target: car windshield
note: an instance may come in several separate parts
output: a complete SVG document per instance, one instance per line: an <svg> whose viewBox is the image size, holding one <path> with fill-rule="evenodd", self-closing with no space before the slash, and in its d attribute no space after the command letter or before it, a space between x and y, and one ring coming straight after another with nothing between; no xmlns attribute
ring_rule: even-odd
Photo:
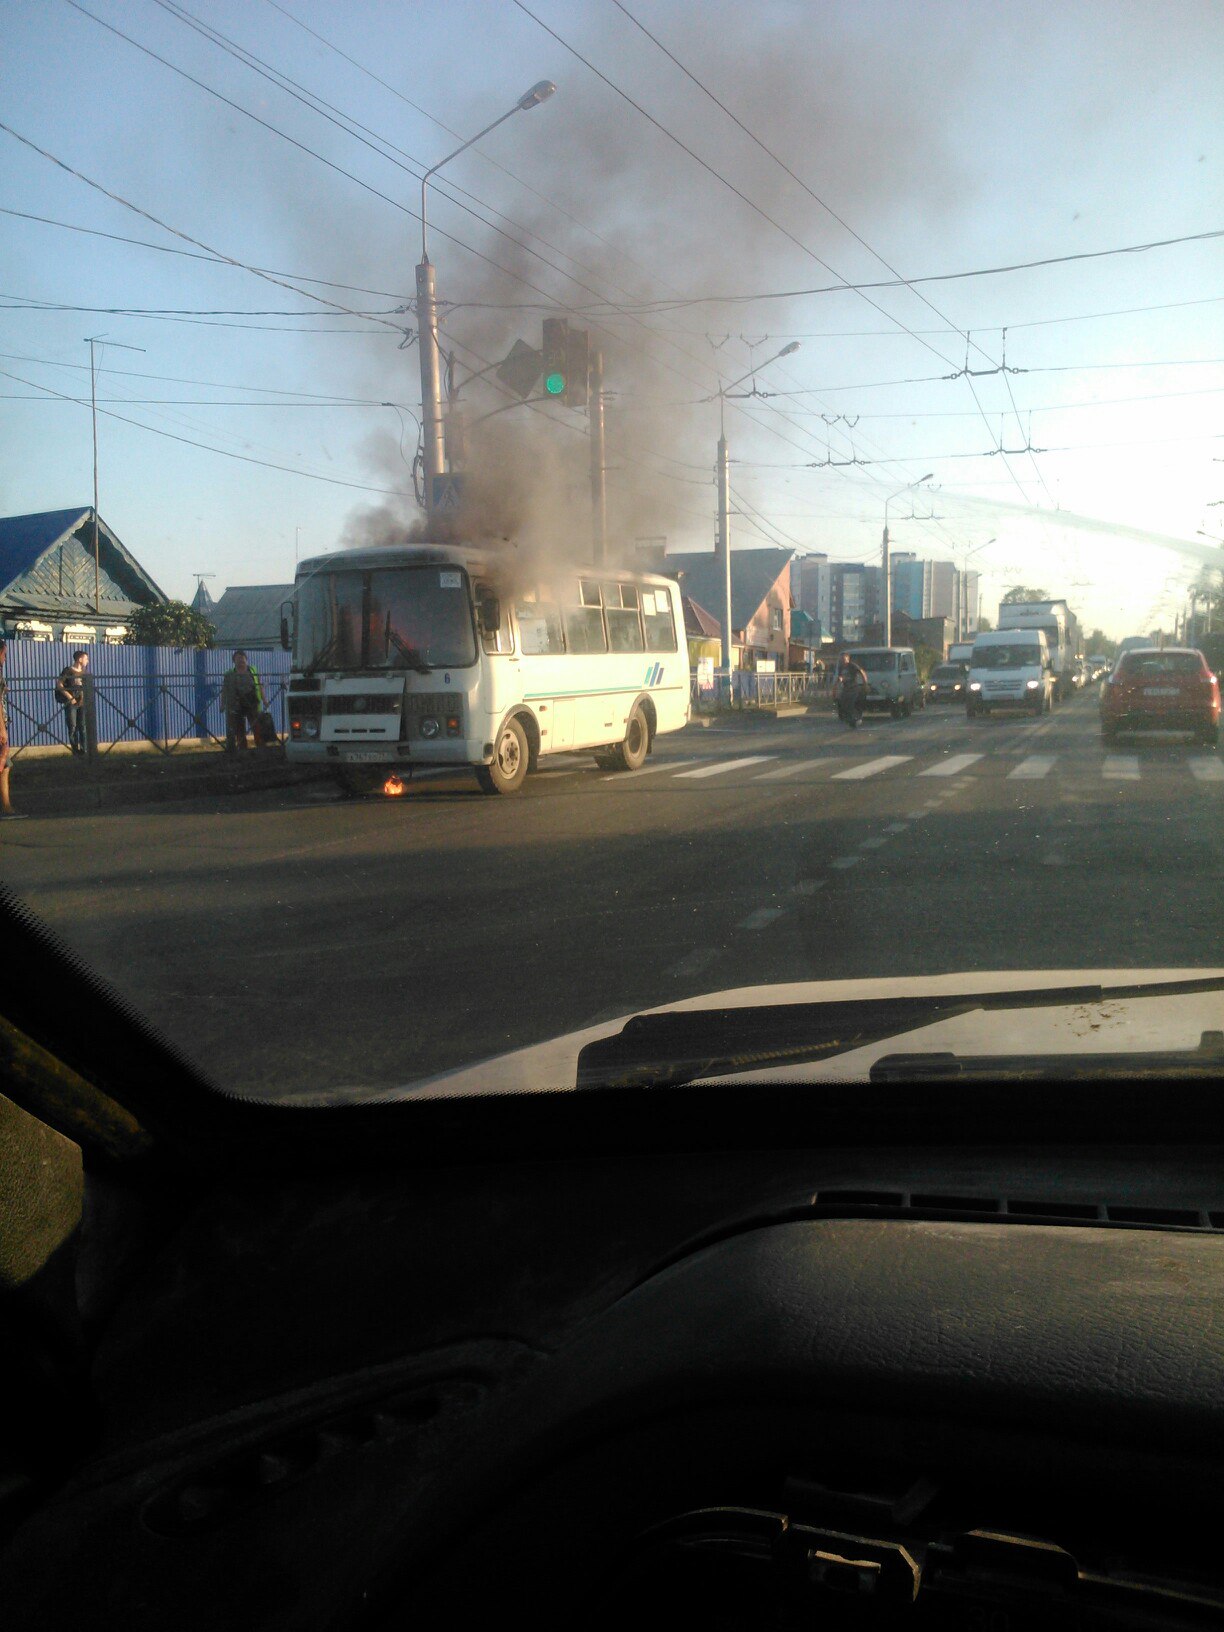
<svg viewBox="0 0 1224 1632"><path fill-rule="evenodd" d="M1202 675L1204 668L1203 661L1197 653L1166 652L1153 654L1131 655L1125 658L1121 666L1121 672L1126 678L1139 680L1166 677L1184 678Z"/></svg>
<svg viewBox="0 0 1224 1632"><path fill-rule="evenodd" d="M972 659L972 667L979 669L1011 669L1039 664L1041 657L1040 648L1033 643L1023 644L1000 643L975 647Z"/></svg>
<svg viewBox="0 0 1224 1632"><path fill-rule="evenodd" d="M297 640L294 658L298 666L306 670L327 663L339 669L394 669L420 662L436 667L464 667L474 662L476 653L466 575L459 569L424 566L403 569L381 569L369 571L321 570L304 579L295 596Z"/></svg>
<svg viewBox="0 0 1224 1632"><path fill-rule="evenodd" d="M955 988L1216 967L1224 941L1224 780L1215 692L1187 652L1224 664L1219 7L1208 0L983 4L952 0L416 0L210 0L5 5L0 372L1 885L224 1093L347 1116L358 1103L491 1091L558 1095L576 1087L579 1037L645 1014ZM898 1043L897 1052L1023 1049L1023 1025L986 1010ZM1056 1042L1086 1052L1141 1033L1096 1007ZM848 1047L823 1064L865 1079L868 1053ZM45 994L73 1033L73 994ZM844 656L866 673L857 688L839 684Z"/></svg>

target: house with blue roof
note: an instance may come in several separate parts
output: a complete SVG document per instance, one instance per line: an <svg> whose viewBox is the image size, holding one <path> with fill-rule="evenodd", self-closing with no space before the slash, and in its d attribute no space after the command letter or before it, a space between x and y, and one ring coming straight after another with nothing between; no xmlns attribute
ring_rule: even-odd
<svg viewBox="0 0 1224 1632"><path fill-rule="evenodd" d="M167 602L167 596L99 516L95 533L93 507L81 507L0 518L0 627L11 638L72 642L121 641L129 620L139 607Z"/></svg>

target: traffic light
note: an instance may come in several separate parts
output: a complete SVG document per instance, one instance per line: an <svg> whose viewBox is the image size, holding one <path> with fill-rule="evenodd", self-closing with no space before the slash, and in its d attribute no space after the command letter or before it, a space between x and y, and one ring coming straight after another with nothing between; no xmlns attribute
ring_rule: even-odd
<svg viewBox="0 0 1224 1632"><path fill-rule="evenodd" d="M567 340L566 383L565 401L573 408L587 408L589 396L590 353L588 332L583 330L569 330Z"/></svg>
<svg viewBox="0 0 1224 1632"><path fill-rule="evenodd" d="M566 320L558 318L546 318L543 322L543 376L545 393L562 401L566 400L568 380L568 348L569 332Z"/></svg>

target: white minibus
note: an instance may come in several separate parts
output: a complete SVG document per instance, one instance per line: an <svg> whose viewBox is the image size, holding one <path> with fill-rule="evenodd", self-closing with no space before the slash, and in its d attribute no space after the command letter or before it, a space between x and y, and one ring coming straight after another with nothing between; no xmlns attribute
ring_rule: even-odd
<svg viewBox="0 0 1224 1632"><path fill-rule="evenodd" d="M1055 678L1044 631L1034 628L1012 628L980 633L974 639L968 675L966 711L970 719L986 714L997 708L1021 708L1040 716L1051 711Z"/></svg>

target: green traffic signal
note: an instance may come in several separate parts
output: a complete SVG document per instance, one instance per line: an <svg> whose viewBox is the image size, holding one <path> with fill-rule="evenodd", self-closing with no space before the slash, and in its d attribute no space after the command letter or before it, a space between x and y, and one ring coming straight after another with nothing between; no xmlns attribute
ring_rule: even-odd
<svg viewBox="0 0 1224 1632"><path fill-rule="evenodd" d="M566 384L564 375L558 372L554 372L547 375L544 381L545 393L556 396L564 394Z"/></svg>

